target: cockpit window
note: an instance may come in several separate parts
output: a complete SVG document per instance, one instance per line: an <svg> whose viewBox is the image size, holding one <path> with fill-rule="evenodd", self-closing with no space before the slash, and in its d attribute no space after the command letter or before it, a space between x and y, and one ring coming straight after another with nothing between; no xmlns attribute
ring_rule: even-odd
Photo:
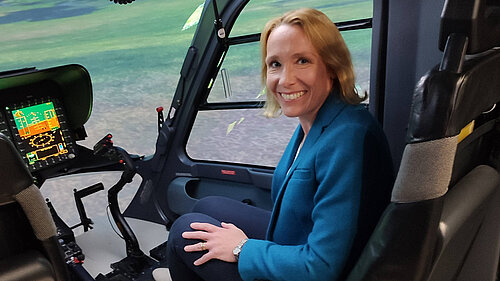
<svg viewBox="0 0 500 281"><path fill-rule="evenodd" d="M247 43L231 46L229 49L209 95L208 102L241 101L252 101L257 100L264 101L265 97L261 80L261 70L259 41Z"/></svg>
<svg viewBox="0 0 500 281"><path fill-rule="evenodd" d="M278 16L290 10L307 7L318 9L331 18L333 22L339 22L372 17L373 4L373 0L341 0L327 1L323 0L303 1L297 0L293 1L281 0L251 0L246 6L236 21L231 32L231 36L237 36L258 33L262 30L266 22L270 19Z"/></svg>

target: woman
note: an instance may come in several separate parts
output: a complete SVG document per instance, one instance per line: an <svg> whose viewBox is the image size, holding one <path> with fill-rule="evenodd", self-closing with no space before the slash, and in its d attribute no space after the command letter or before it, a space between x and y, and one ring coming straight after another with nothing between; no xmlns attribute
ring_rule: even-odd
<svg viewBox="0 0 500 281"><path fill-rule="evenodd" d="M273 212L269 215L265 211L219 198L204 200L194 209L198 213L181 216L172 226L168 246L168 260L172 280L333 280L343 277L358 255L368 237L357 235L373 228L388 199L393 180L391 159L384 135L377 123L360 103L364 99L359 97L354 86L354 72L349 52L337 28L323 13L312 9L300 9L286 14L267 23L261 35L263 81L266 85L267 95L265 114L273 117L280 112L289 117L298 117L300 123L289 143L274 173L272 188ZM384 198L374 198L375 203L360 206L361 199L374 194ZM222 208L231 209L226 216L214 213ZM206 201L218 202L218 207L208 208ZM267 235L263 235L267 223Z"/></svg>

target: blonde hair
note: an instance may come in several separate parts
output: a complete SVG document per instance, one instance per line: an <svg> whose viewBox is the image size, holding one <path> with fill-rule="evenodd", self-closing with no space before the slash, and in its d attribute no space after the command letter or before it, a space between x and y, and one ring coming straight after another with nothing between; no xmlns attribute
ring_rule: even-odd
<svg viewBox="0 0 500 281"><path fill-rule="evenodd" d="M267 51L267 45L268 39L272 31L281 25L299 25L302 29L318 53L323 59L329 73L334 73L338 82L334 84L334 87L338 87L340 91L340 98L346 102L352 104L358 104L367 98L359 96L355 87L355 76L350 53L339 31L333 22L323 13L317 10L309 8L304 8L288 12L281 16L268 21L261 34L260 42L262 53L262 82L266 86L267 75L267 66L265 62ZM280 109L280 107L274 96L266 87L266 102L264 108L264 115L268 117L276 116Z"/></svg>

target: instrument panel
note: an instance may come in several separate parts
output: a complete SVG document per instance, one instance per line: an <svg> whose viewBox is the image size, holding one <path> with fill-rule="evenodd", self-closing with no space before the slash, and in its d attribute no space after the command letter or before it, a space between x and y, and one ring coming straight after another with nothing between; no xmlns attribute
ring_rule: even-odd
<svg viewBox="0 0 500 281"><path fill-rule="evenodd" d="M35 171L75 158L76 154L76 148L70 132L68 126L64 111L58 99L53 97L41 97L7 105L0 111L0 131L8 137L14 143L31 172Z"/></svg>
<svg viewBox="0 0 500 281"><path fill-rule="evenodd" d="M86 138L84 125L90 116L92 109L92 86L89 73L82 65L70 64L44 69L29 68L0 72L0 132L7 136L12 142L25 162L30 172L37 178L47 178L66 173L67 169L81 168L77 158L82 155L82 150L75 142Z"/></svg>

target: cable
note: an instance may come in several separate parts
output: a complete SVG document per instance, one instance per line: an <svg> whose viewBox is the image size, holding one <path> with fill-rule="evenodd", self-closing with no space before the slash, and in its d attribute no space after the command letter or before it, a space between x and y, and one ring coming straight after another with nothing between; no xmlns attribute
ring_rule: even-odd
<svg viewBox="0 0 500 281"><path fill-rule="evenodd" d="M125 238L117 231L116 230L113 223L111 221L109 214L109 209L110 205L108 204L106 207L106 212L108 220L109 223L114 232L122 239L125 240Z"/></svg>

